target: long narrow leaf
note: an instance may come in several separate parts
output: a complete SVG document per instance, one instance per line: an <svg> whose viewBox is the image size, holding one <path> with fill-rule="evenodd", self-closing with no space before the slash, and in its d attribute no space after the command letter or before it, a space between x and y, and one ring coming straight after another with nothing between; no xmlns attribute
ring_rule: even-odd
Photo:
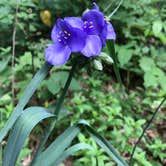
<svg viewBox="0 0 166 166"><path fill-rule="evenodd" d="M74 154L78 151L88 149L88 150L92 150L93 152L93 148L88 144L83 143L79 143L79 144L74 145L69 148L62 153L62 154L56 161L56 162L52 165L57 166L64 160L68 157Z"/></svg>
<svg viewBox="0 0 166 166"><path fill-rule="evenodd" d="M45 130L47 131L44 136L39 145L37 149L33 159L32 162L32 166L34 162L35 164L36 159L43 149L43 148L49 137L49 136L53 130L54 128L60 113L61 113L61 109L62 111L61 107L64 101L65 97L66 94L71 82L75 71L76 71L76 66L77 68L78 63L79 62L75 61L74 62L71 69L66 82L62 92L59 99L58 100L58 101L55 106L56 106L54 112L54 113L56 116L54 120L50 126L47 126L49 127Z"/></svg>
<svg viewBox="0 0 166 166"><path fill-rule="evenodd" d="M42 120L46 118L51 117L54 115L50 113L44 108L40 107L30 107L25 110L17 120L15 124L12 129L8 139L7 144L5 148L4 157L3 166L15 166L18 156L25 141L36 124L37 124Z"/></svg>
<svg viewBox="0 0 166 166"><path fill-rule="evenodd" d="M128 166L128 165L122 158L112 145L103 137L98 133L89 125L88 125L86 121L85 122L84 120L79 123L79 124L83 125L90 134L92 137L101 148L106 151L107 154L120 166Z"/></svg>
<svg viewBox="0 0 166 166"><path fill-rule="evenodd" d="M114 41L110 40L108 40L107 43L107 47L111 57L112 57L113 61L114 61L113 66L116 77L122 88L122 82L119 70L118 61L117 54L116 56L115 50Z"/></svg>
<svg viewBox="0 0 166 166"><path fill-rule="evenodd" d="M52 67L51 65L46 62L42 67L36 74L27 87L24 92L22 98L21 96L20 100L15 109L12 113L10 117L6 123L4 127L0 132L0 143L6 135L9 130L13 125L17 119L19 117L25 106L33 94L40 84L40 83L45 77Z"/></svg>
<svg viewBox="0 0 166 166"><path fill-rule="evenodd" d="M38 156L34 164L32 165L35 166L52 166L55 161L59 159L59 158L67 147L71 144L72 140L78 135L80 131L79 127L75 126L68 128L65 132L58 137L47 149Z"/></svg>

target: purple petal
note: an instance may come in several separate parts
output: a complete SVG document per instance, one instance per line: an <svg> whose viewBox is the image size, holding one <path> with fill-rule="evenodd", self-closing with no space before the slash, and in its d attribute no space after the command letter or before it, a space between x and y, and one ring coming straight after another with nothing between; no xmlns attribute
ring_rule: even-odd
<svg viewBox="0 0 166 166"><path fill-rule="evenodd" d="M101 33L104 25L105 25L104 15L100 12L94 9L92 10L91 10L85 13L82 18L82 19L85 23L86 21L94 23L93 24L93 28L87 28L86 30L87 34L92 35L97 35Z"/></svg>
<svg viewBox="0 0 166 166"><path fill-rule="evenodd" d="M107 30L107 23L105 21L105 26L104 26L102 31L100 35L100 38L104 47L106 44Z"/></svg>
<svg viewBox="0 0 166 166"><path fill-rule="evenodd" d="M80 52L87 57L95 56L99 55L100 51L101 51L102 45L100 38L96 35L88 35L86 39L86 44L82 51Z"/></svg>
<svg viewBox="0 0 166 166"><path fill-rule="evenodd" d="M72 52L79 52L84 48L85 44L86 37L87 35L81 30L77 28L73 28L71 31L71 35L68 41L68 44L71 49Z"/></svg>
<svg viewBox="0 0 166 166"><path fill-rule="evenodd" d="M82 29L83 25L83 21L79 18L75 17L65 17L64 20L73 27L76 28Z"/></svg>
<svg viewBox="0 0 166 166"><path fill-rule="evenodd" d="M57 19L56 23L52 30L51 34L51 38L54 43L55 43L59 40L57 39L60 34L60 33L64 33L64 31L66 31L70 33L70 32L72 28L67 22L62 19Z"/></svg>
<svg viewBox="0 0 166 166"><path fill-rule="evenodd" d="M67 46L62 45L58 43L53 45L48 46L45 50L45 55L46 61L47 61L51 64L55 66L58 66L63 64L66 63L69 58L71 53L71 49Z"/></svg>
<svg viewBox="0 0 166 166"><path fill-rule="evenodd" d="M51 37L52 41L56 43L57 41L57 36L59 32L62 28L63 27L61 27L64 22L63 19L57 19L56 23L53 28L51 33Z"/></svg>
<svg viewBox="0 0 166 166"><path fill-rule="evenodd" d="M99 11L99 9L98 5L94 2L93 3L93 8Z"/></svg>
<svg viewBox="0 0 166 166"><path fill-rule="evenodd" d="M113 27L111 23L108 22L107 25L107 39L111 39L114 40L116 39L116 35Z"/></svg>

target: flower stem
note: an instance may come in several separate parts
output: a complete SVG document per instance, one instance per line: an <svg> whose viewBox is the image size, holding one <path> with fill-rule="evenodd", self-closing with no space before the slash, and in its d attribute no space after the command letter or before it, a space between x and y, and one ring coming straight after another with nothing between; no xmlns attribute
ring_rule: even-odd
<svg viewBox="0 0 166 166"><path fill-rule="evenodd" d="M35 154L34 158L32 162L32 166L35 162L37 157L41 152L43 148L43 147L48 139L48 138L53 130L57 121L59 113L60 113L61 107L64 101L64 99L66 95L68 89L72 80L72 78L74 74L77 64L76 60L73 64L73 65L71 69L67 80L61 95L56 105L55 112L54 110L55 117L52 122L50 126L48 127L44 136L40 143L38 148Z"/></svg>
<svg viewBox="0 0 166 166"><path fill-rule="evenodd" d="M119 4L117 6L114 10L108 17L110 19L117 11L123 2L123 0L120 0Z"/></svg>
<svg viewBox="0 0 166 166"><path fill-rule="evenodd" d="M133 157L136 149L141 140L144 135L146 131L149 127L156 115L159 110L163 104L166 100L166 96L165 96L162 101L161 101L159 105L156 109L151 118L147 123L144 129L143 130L142 134L141 135L135 145L132 151L130 158L129 165L132 166L133 164Z"/></svg>
<svg viewBox="0 0 166 166"><path fill-rule="evenodd" d="M113 65L113 67L117 80L121 87L123 86L122 80L120 75L119 68L118 59L116 54L115 51L114 41L108 40L107 42L107 46L110 54L114 62Z"/></svg>

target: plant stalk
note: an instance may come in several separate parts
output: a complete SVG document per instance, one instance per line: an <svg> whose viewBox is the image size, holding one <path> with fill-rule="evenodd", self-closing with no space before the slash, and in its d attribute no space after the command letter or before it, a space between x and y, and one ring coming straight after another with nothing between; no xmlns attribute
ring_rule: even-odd
<svg viewBox="0 0 166 166"><path fill-rule="evenodd" d="M63 104L64 100L65 97L71 82L75 71L77 65L76 60L73 64L73 65L71 69L67 80L65 84L64 88L60 97L56 105L55 112L54 110L55 118L54 117L53 121L49 127L48 127L44 136L40 143L38 148L35 154L33 161L32 160L32 165L34 165L38 155L40 154L43 149L43 148L45 144L48 139L48 138L53 130L57 121L61 108L62 104Z"/></svg>
<svg viewBox="0 0 166 166"><path fill-rule="evenodd" d="M149 127L156 115L159 110L166 100L166 96L165 96L159 105L156 109L151 118L147 123L144 129L143 130L141 135L135 145L132 151L129 162L129 166L132 166L133 164L133 157L136 149L141 140L144 135L146 131Z"/></svg>

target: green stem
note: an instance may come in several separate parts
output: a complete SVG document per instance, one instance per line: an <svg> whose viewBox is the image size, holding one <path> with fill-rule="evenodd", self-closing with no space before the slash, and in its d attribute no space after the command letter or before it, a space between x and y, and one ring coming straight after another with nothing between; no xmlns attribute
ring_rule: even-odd
<svg viewBox="0 0 166 166"><path fill-rule="evenodd" d="M122 86L122 82L119 70L118 60L117 56L115 52L114 41L108 40L107 45L108 49L110 54L113 59L114 63L113 64L114 71L117 79L120 84L121 88Z"/></svg>
<svg viewBox="0 0 166 166"><path fill-rule="evenodd" d="M58 101L54 112L55 116L55 118L49 127L46 131L45 135L40 144L38 148L36 153L35 154L34 158L32 162L32 166L35 162L37 157L41 152L45 144L48 139L49 136L53 130L57 121L59 113L60 113L61 107L64 101L65 96L72 80L72 78L74 74L76 67L77 66L76 61L73 64L73 65L71 69L67 80L61 95Z"/></svg>
<svg viewBox="0 0 166 166"><path fill-rule="evenodd" d="M108 17L109 19L114 15L121 5L123 1L124 0L120 0L119 4L118 5L114 10Z"/></svg>
<svg viewBox="0 0 166 166"><path fill-rule="evenodd" d="M130 158L129 165L132 166L133 164L133 157L136 149L141 140L144 135L146 131L149 127L156 115L159 110L163 104L166 100L166 95L164 98L156 109L151 118L147 123L144 129L143 130L142 134L141 135L135 145L132 151Z"/></svg>

